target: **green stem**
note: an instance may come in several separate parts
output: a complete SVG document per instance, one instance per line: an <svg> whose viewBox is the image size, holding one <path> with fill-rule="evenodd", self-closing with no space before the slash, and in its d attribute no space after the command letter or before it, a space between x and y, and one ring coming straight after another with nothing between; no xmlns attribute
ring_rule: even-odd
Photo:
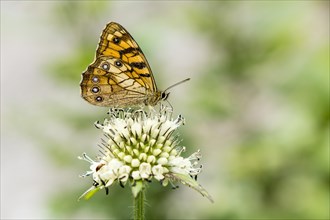
<svg viewBox="0 0 330 220"><path fill-rule="evenodd" d="M134 199L134 220L143 220L145 219L144 212L144 201L145 197L144 193L144 189L142 189Z"/></svg>

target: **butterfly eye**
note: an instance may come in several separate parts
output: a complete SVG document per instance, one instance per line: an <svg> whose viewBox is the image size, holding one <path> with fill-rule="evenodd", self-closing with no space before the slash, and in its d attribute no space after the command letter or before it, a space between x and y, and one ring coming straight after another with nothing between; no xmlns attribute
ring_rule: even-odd
<svg viewBox="0 0 330 220"><path fill-rule="evenodd" d="M103 100L103 99L101 96L97 96L95 99L95 101L100 102L104 101Z"/></svg>
<svg viewBox="0 0 330 220"><path fill-rule="evenodd" d="M92 79L92 80L94 83L98 83L99 82L99 78L96 76L95 75Z"/></svg>
<svg viewBox="0 0 330 220"><path fill-rule="evenodd" d="M170 93L162 92L161 94L161 98L162 100L166 100L168 98L169 94Z"/></svg>
<svg viewBox="0 0 330 220"><path fill-rule="evenodd" d="M121 67L122 65L122 64L118 59L116 62L115 60L115 64L117 67Z"/></svg>
<svg viewBox="0 0 330 220"><path fill-rule="evenodd" d="M105 70L109 70L109 66L110 67L108 63L106 63L106 62L102 64L102 68Z"/></svg>
<svg viewBox="0 0 330 220"><path fill-rule="evenodd" d="M99 87L93 87L92 90L93 93L98 93L100 91Z"/></svg>
<svg viewBox="0 0 330 220"><path fill-rule="evenodd" d="M112 39L115 44L119 44L120 40L120 38L116 37L115 37Z"/></svg>

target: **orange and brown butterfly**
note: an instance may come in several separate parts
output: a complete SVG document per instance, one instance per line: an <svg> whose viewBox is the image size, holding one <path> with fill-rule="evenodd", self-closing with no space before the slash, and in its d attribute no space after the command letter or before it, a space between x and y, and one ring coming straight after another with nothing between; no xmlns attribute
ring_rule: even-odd
<svg viewBox="0 0 330 220"><path fill-rule="evenodd" d="M160 100L166 100L169 94L166 89L164 92L158 90L150 67L141 49L131 35L119 24L114 22L110 22L106 26L101 35L94 62L88 66L87 70L82 73L82 80L80 84L82 97L91 104L99 106L114 107L121 107L121 108L145 105L155 106ZM189 80L187 79L181 82Z"/></svg>

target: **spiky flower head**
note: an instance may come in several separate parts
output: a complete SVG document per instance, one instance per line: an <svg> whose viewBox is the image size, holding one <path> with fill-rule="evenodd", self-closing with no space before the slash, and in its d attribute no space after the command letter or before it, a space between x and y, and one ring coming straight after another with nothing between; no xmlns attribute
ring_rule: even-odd
<svg viewBox="0 0 330 220"><path fill-rule="evenodd" d="M180 115L175 119L172 118L172 112L170 108L166 107L161 107L159 111L153 109L148 112L141 110L120 109L114 108L109 110L109 117L102 124L98 122L95 123L96 128L102 129L106 138L100 146L101 152L96 161L93 160L84 153L82 157L78 158L88 161L91 165L89 171L81 177L93 176L93 186L84 193L80 198L88 199L96 192L100 189L105 188L108 194L108 188L115 183L119 183L122 187L129 182L131 186L134 197L143 189L145 183L149 182L153 179L160 181L164 187L170 182L173 186L173 181L178 181L193 188L213 202L211 196L196 181L197 175L201 172L202 168L198 163L201 157L200 150L185 158L180 155L185 151L185 147L178 146L180 142L175 132L179 126L184 124L184 118Z"/></svg>

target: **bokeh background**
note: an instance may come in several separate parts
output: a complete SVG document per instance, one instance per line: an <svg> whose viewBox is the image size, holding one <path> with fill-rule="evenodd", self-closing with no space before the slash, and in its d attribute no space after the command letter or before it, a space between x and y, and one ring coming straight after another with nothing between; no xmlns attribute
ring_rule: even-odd
<svg viewBox="0 0 330 220"><path fill-rule="evenodd" d="M91 179L81 179L77 176L89 169L89 164L76 159L83 152L87 152L90 156L97 155L101 132L93 127L93 123L106 117L106 108L94 107L80 98L79 85L81 74L93 60L100 33L109 21L115 21L123 25L135 38L144 52L153 70L159 88L163 89L190 76L192 80L171 90L170 101L174 108L174 115L183 114L187 124L178 130L187 149L186 155L200 148L202 152L204 169L197 180L209 191L215 201L214 205L188 187L182 186L178 189L164 188L153 181L147 192L148 205L145 213L149 219L329 219L329 1L173 1L165 2L137 1L1 1L1 219L56 219L88 219L103 218L124 219L132 216L132 200L129 188L111 187L109 196L99 191L91 200L77 202L77 198L92 184Z"/></svg>

